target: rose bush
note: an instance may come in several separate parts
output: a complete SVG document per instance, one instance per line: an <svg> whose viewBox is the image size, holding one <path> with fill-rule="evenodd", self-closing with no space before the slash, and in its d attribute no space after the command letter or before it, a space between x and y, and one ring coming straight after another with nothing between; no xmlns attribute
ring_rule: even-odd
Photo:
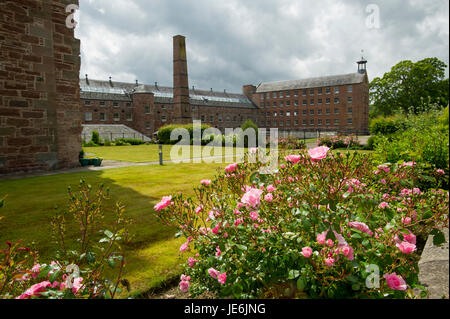
<svg viewBox="0 0 450 319"><path fill-rule="evenodd" d="M430 232L435 234L435 245L444 241L440 228L448 225L448 191L430 189L425 192L415 187L421 173L413 163L374 165L369 155L331 154L326 146L286 157L279 170L270 175L259 174L260 163L231 164L212 183L202 183L195 189L195 197L187 198L180 194L165 198L154 207L158 215L165 223L176 226L179 230L177 237L184 235L187 239L181 250L188 261L179 287L195 297L209 290L219 297L256 298L264 297L276 287L288 287L288 292L277 293L277 298L286 295L293 297L303 293L312 298L402 298L413 297L413 288L425 288L418 285L418 262L420 257L416 246L418 238L426 238Z"/></svg>

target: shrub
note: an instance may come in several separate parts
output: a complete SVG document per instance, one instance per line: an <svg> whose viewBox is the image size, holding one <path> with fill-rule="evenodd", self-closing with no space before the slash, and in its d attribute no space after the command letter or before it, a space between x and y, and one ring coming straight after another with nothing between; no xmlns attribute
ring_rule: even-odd
<svg viewBox="0 0 450 319"><path fill-rule="evenodd" d="M321 146L326 146L330 148L337 149L343 148L354 149L360 149L362 148L357 137L353 135L347 136L331 136L325 135L325 136L320 137L318 145Z"/></svg>
<svg viewBox="0 0 450 319"><path fill-rule="evenodd" d="M97 145L98 145L102 144L100 142L100 137L98 131L93 131L92 133L92 137L91 142Z"/></svg>
<svg viewBox="0 0 450 319"><path fill-rule="evenodd" d="M122 277L125 262L123 249L119 243L128 241L128 225L130 221L125 215L124 207L117 203L115 207L113 221L108 225L103 225L102 221L106 210L103 206L103 202L108 198L108 192L101 186L97 191L93 191L91 186L81 180L79 192L73 192L69 187L69 204L67 212L58 212L51 221L53 228L53 236L59 247L55 260L49 263L39 264L29 248L22 248L17 245L9 245L9 249L0 252L6 256L5 260L10 262L9 267L0 267L0 298L33 299L40 298L59 299L114 298L121 290L120 285L130 288L128 281ZM76 246L67 247L66 224L66 219L74 219L79 226L79 240ZM114 279L108 279L105 273L114 274ZM101 229L107 226L109 230Z"/></svg>
<svg viewBox="0 0 450 319"><path fill-rule="evenodd" d="M115 141L117 146L117 142L124 143L121 145L125 144L134 145L141 145L146 143L144 141L139 139L126 138L122 138Z"/></svg>
<svg viewBox="0 0 450 319"><path fill-rule="evenodd" d="M178 128L183 128L188 130L190 135L190 139L193 139L193 124L188 124L186 125L167 125L160 128L157 135L158 137L159 143L166 144L175 144L181 141L181 137L177 140L171 140L170 138L172 131ZM207 125L203 125L205 124L201 125L201 133L203 137L203 132L211 126Z"/></svg>
<svg viewBox="0 0 450 319"><path fill-rule="evenodd" d="M289 137L287 138L281 138L278 143L279 148L282 150L297 150L304 149L307 147L306 146L303 140L299 140L298 138L294 137Z"/></svg>
<svg viewBox="0 0 450 319"><path fill-rule="evenodd" d="M180 230L176 236L185 236L188 240L179 249L189 256L179 288L195 297L208 290L219 297L258 298L272 293L274 287L294 287L289 296L300 296L305 293L311 298L412 298L414 288L426 289L418 284L418 262L421 256L417 253L416 237L425 238L431 232L436 235L435 245L443 243L443 234L437 229L448 224L448 193L434 190L424 192L414 187L421 172L411 163L384 165L375 168L370 157L358 155L327 154L327 148L322 147L286 157L286 161L274 175L260 174L258 169L264 164L231 164L214 181L202 181L202 186L195 188L195 197L187 198L180 194L164 198L155 208L158 215L165 223L175 226ZM379 285L366 286L366 280L374 269L378 269L380 276Z"/></svg>

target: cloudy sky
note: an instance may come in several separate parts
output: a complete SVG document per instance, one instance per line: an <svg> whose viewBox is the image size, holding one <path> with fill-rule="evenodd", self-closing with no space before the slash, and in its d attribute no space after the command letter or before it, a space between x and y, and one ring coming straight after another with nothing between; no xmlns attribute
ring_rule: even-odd
<svg viewBox="0 0 450 319"><path fill-rule="evenodd" d="M91 79L106 79L111 75L115 81L134 82L137 78L140 83L152 84L157 81L162 86L172 86L172 37L177 34L186 35L190 86L205 89L213 88L219 91L240 92L243 84L256 84L267 82L355 72L357 68L356 62L361 56L362 49L367 60L369 79L381 76L399 61L407 59L415 61L428 57L437 57L449 65L449 0L443 0L107 0L80 0L80 8L77 18L79 22L76 33L82 44L82 75L87 73Z"/></svg>

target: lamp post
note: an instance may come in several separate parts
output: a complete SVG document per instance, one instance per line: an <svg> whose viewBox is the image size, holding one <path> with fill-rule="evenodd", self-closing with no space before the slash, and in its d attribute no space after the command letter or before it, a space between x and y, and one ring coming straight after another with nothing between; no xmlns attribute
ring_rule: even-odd
<svg viewBox="0 0 450 319"><path fill-rule="evenodd" d="M162 167L163 163L163 150L162 146L163 148L162 144L159 144L159 162Z"/></svg>

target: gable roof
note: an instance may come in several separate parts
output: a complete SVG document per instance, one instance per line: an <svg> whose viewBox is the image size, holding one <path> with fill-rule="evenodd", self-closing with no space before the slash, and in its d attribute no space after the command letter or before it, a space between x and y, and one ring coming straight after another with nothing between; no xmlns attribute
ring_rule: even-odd
<svg viewBox="0 0 450 319"><path fill-rule="evenodd" d="M334 86L356 84L363 83L365 78L365 74L357 73L350 73L352 74L338 75L328 76L286 81L261 83L257 88L256 92L259 93L287 90L303 89Z"/></svg>

